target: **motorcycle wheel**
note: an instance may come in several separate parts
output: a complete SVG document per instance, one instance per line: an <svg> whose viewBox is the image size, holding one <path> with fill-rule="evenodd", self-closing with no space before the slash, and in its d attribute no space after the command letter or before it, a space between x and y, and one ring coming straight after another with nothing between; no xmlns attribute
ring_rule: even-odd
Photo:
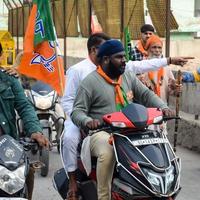
<svg viewBox="0 0 200 200"><path fill-rule="evenodd" d="M40 160L43 164L44 162L44 167L41 168L41 176L46 177L48 175L49 167L49 149L43 148L40 150ZM45 128L43 129L43 133L48 139L50 135L49 131L51 131L47 128Z"/></svg>
<svg viewBox="0 0 200 200"><path fill-rule="evenodd" d="M40 160L43 164L44 162L44 165L41 169L41 174L40 172L41 176L46 177L48 175L49 167L49 150L45 149L42 149L40 153Z"/></svg>

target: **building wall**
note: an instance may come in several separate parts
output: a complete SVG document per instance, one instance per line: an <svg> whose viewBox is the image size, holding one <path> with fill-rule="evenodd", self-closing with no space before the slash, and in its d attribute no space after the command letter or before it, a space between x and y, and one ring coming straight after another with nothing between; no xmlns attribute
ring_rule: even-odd
<svg viewBox="0 0 200 200"><path fill-rule="evenodd" d="M194 56L196 58L200 59L200 52L199 54L200 50L199 51L200 43L200 39L193 39L191 40L181 40L171 41L170 46L170 55L173 56Z"/></svg>
<svg viewBox="0 0 200 200"><path fill-rule="evenodd" d="M193 56L199 59L200 59L199 46L200 48L200 39L185 39L183 40L172 40L170 44L170 55L173 56ZM75 38L71 37L73 38L67 38L67 53L69 56L76 57L80 57L84 58L87 57L87 48L86 50L87 39L85 38ZM62 40L59 40L61 48L62 51L63 45ZM163 38L163 42L164 44L163 51L165 48L165 41ZM137 41L133 41L132 43L134 47L134 45L136 42Z"/></svg>
<svg viewBox="0 0 200 200"><path fill-rule="evenodd" d="M8 29L7 25L8 27L7 23L8 25L8 12L7 8L3 2L3 0L0 0L0 30L7 30Z"/></svg>

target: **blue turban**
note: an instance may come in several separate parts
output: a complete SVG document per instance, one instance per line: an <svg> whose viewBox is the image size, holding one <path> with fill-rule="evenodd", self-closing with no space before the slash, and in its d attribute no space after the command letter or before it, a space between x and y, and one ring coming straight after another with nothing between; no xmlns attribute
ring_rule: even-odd
<svg viewBox="0 0 200 200"><path fill-rule="evenodd" d="M117 40L111 39L113 40L108 40L101 45L98 51L98 52L97 56L100 57L114 55L112 54L118 53L124 51L124 48L121 42Z"/></svg>

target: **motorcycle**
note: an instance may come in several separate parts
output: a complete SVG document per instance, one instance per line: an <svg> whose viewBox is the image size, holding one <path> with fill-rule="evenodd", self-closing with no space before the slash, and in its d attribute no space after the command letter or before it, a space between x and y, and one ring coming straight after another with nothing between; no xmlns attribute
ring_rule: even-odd
<svg viewBox="0 0 200 200"><path fill-rule="evenodd" d="M40 165L38 161L33 161L33 162L29 159L28 152L34 149L35 151L39 150L38 145L36 142L32 141L28 138L22 138L18 141L8 135L3 135L1 136L0 137L0 200L5 200L9 199L16 200L24 200L28 199L28 193L26 183L25 181L27 176L28 175L30 166L34 168L38 168L39 166Z"/></svg>
<svg viewBox="0 0 200 200"><path fill-rule="evenodd" d="M156 108L147 108L139 104L133 103L122 109L121 112L116 112L102 116L107 127L94 131L89 131L89 135L91 135L102 130L111 132L111 134L109 142L113 147L116 160L116 164L112 182L112 200L174 200L180 191L180 179L181 163L179 158L175 155L166 135L161 129L154 130L147 128L151 125L157 125L165 121L176 118L177 117L168 118L163 116L162 111ZM97 200L96 182L95 173L95 164L92 165L92 171L88 177L81 161L78 157L78 168L77 172L79 191L83 200ZM53 181L54 185L64 200L66 198L68 183L68 179L66 175L64 177L64 170L60 169L55 173Z"/></svg>
<svg viewBox="0 0 200 200"><path fill-rule="evenodd" d="M52 144L53 146L57 146L57 149L59 153L60 147L60 137L62 133L64 125L64 113L58 101L58 96L56 92L48 85L40 81L36 81L35 83L31 85L30 83L29 88L30 89L26 89L26 94L28 98L33 105L35 109L43 129L43 133L49 140ZM49 169L49 150L44 148L41 154L40 159L45 165L41 170L41 176L47 176ZM53 140L53 132L57 133L55 134L55 140Z"/></svg>

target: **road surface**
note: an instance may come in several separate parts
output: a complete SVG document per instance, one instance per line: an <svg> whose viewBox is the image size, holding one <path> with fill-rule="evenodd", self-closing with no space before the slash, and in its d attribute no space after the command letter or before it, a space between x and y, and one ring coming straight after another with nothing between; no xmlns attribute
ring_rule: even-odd
<svg viewBox="0 0 200 200"><path fill-rule="evenodd" d="M199 195L200 189L200 154L196 153L180 147L178 147L177 150L177 155L181 158L182 162L181 184L182 188L182 189L177 198L177 200L200 200L200 193ZM53 187L52 182L52 177L54 172L62 166L61 163L60 157L55 147L51 152L50 155L50 170L48 176L49 177L41 177L38 172L35 175L36 179L35 180L35 187L33 196L33 200L62 200L62 199Z"/></svg>

